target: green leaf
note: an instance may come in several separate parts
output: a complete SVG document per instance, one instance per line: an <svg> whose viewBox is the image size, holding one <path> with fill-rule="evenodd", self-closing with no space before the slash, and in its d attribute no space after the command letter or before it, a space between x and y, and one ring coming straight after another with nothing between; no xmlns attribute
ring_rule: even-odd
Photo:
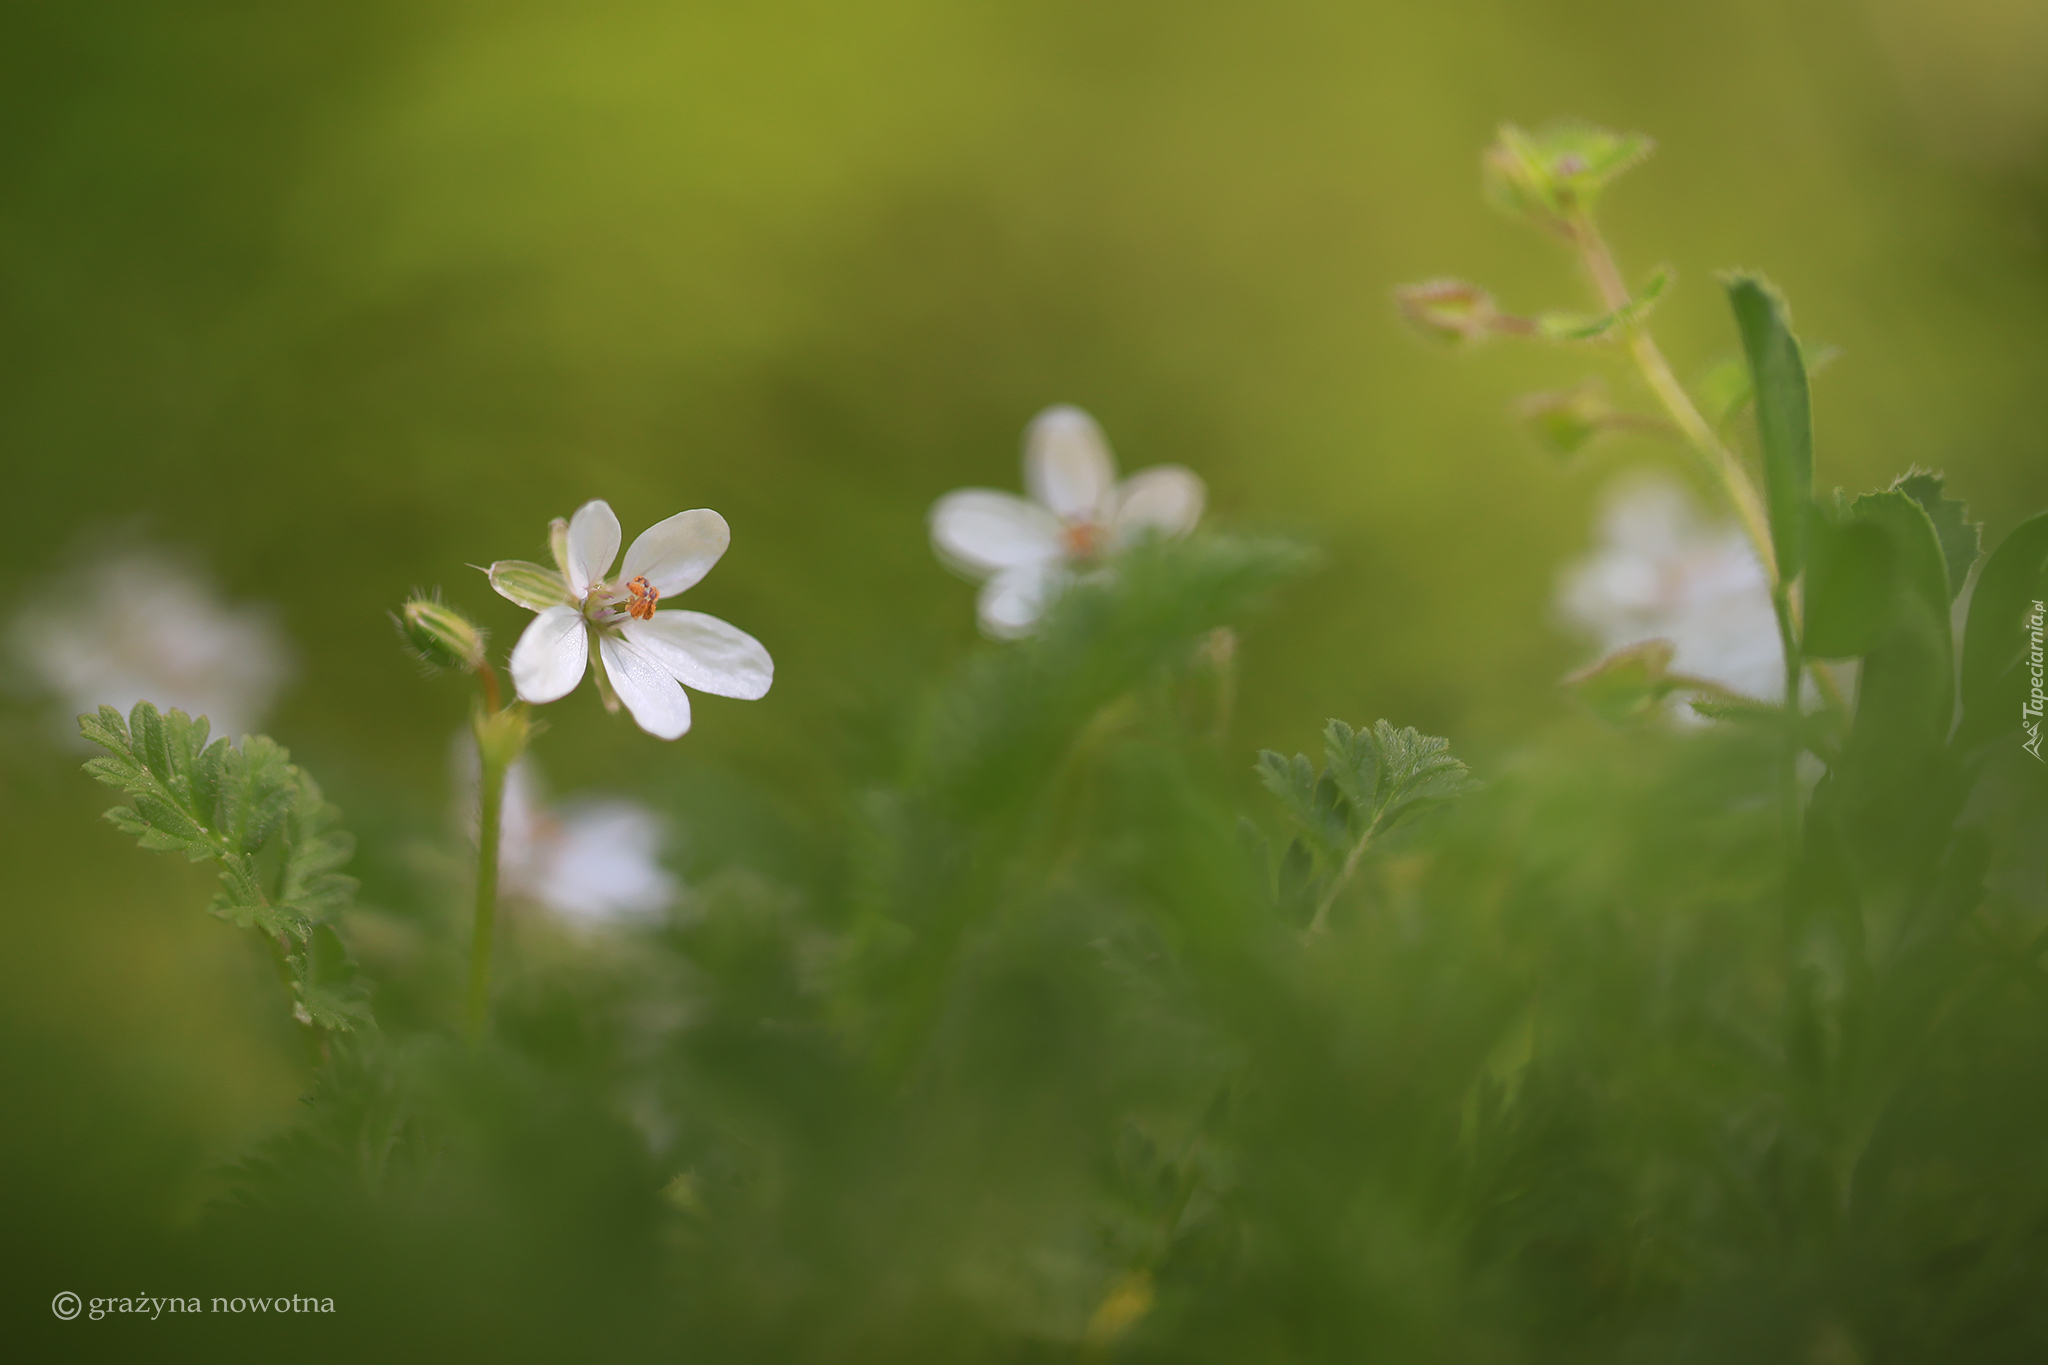
<svg viewBox="0 0 2048 1365"><path fill-rule="evenodd" d="M1694 398L1703 416L1717 430L1724 429L1749 406L1755 394L1746 357L1738 354L1724 357L1709 367L1694 384ZM1820 374L1842 354L1840 347L1825 343L1802 344L1802 353L1809 379Z"/></svg>
<svg viewBox="0 0 2048 1365"><path fill-rule="evenodd" d="M1648 315L1675 275L1670 267L1664 266L1658 269L1638 292L1623 306L1609 313L1598 315L1567 312L1546 312L1536 318L1538 334L1548 339L1562 341L1588 341L1605 339L1634 327Z"/></svg>
<svg viewBox="0 0 2048 1365"><path fill-rule="evenodd" d="M111 706L80 719L81 733L106 751L83 765L95 779L125 791L134 802L106 811L106 820L148 850L181 853L193 861L214 860L221 882L208 910L221 919L286 942L307 944L347 907L357 883L339 872L354 845L311 777L290 763L288 753L265 736L247 736L240 747L209 739L208 723L175 710L163 712L144 700L124 719ZM295 988L295 1013L318 1027L346 1028L369 1017L350 967L342 971L336 938L293 970L315 972L308 989Z"/></svg>
<svg viewBox="0 0 2048 1365"><path fill-rule="evenodd" d="M1727 293L1738 324L1751 376L1764 469L1767 510L1780 581L1790 582L1804 566L1804 539L1813 479L1812 432L1807 376L1799 345L1793 334L1782 298L1760 276L1738 275L1726 279Z"/></svg>
<svg viewBox="0 0 2048 1365"><path fill-rule="evenodd" d="M293 975L297 1000L296 1013L303 1024L345 1033L373 1022L366 985L359 980L357 968L335 930L326 924L312 928L302 948L290 954L287 961Z"/></svg>
<svg viewBox="0 0 2048 1365"><path fill-rule="evenodd" d="M1335 856L1345 844L1346 823L1338 817L1335 807L1337 789L1319 776L1313 763L1304 755L1297 754L1290 759L1268 749L1260 753L1256 769L1262 781L1309 840L1314 851L1326 858Z"/></svg>
<svg viewBox="0 0 2048 1365"><path fill-rule="evenodd" d="M1945 477L1940 474L1915 468L1896 481L1893 487L1918 503L1927 514L1936 532L1946 569L1948 593L1951 601L1962 592L1970 570L1981 553L1981 526L1968 519L1967 508L1961 501L1947 497L1944 490Z"/></svg>
<svg viewBox="0 0 2048 1365"><path fill-rule="evenodd" d="M1885 620L1877 640L1866 652L1858 690L1857 718L1843 756L1898 775L1910 776L1915 758L1943 747L1953 720L1954 674L1946 576L1939 539L1924 509L1903 492L1889 490L1856 498L1849 506L1849 516L1877 528L1887 539L1891 568Z"/></svg>
<svg viewBox="0 0 2048 1365"><path fill-rule="evenodd" d="M2040 683L2031 666L2041 645L2036 604L2048 598L2048 512L2042 512L2017 526L1986 559L1972 594L1962 649L1961 683L1964 717L1958 740L1968 744L1981 743L2025 723L2038 723L2042 713L2034 694Z"/></svg>
<svg viewBox="0 0 2048 1365"><path fill-rule="evenodd" d="M1809 529L1803 650L1807 655L1825 659L1859 657L1877 645L1890 617L1893 592L1891 538L1876 523L1839 511L1831 515L1815 507Z"/></svg>

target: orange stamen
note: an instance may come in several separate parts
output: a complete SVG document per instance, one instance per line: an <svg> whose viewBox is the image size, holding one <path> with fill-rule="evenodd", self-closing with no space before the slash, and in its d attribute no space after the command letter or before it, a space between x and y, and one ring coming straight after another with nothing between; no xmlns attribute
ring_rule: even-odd
<svg viewBox="0 0 2048 1365"><path fill-rule="evenodd" d="M650 620L654 614L660 592L650 584L644 576L637 576L626 585L632 600L628 607L628 614L635 619Z"/></svg>
<svg viewBox="0 0 2048 1365"><path fill-rule="evenodd" d="M1095 557L1099 552L1105 537L1104 529L1093 522L1077 522L1065 527L1064 538L1065 549L1070 557L1087 559Z"/></svg>

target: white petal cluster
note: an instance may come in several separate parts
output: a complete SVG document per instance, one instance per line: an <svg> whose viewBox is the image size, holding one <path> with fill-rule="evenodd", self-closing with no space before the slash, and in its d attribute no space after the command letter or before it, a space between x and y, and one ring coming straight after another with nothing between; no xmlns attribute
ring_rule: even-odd
<svg viewBox="0 0 2048 1365"><path fill-rule="evenodd" d="M1029 497L992 489L964 488L940 498L928 520L934 549L947 566L982 584L977 611L983 630L999 639L1027 635L1061 587L1143 533L1183 535L1198 524L1207 494L1200 478L1181 465L1156 465L1119 482L1111 450L1096 420L1079 408L1061 404L1042 411L1027 428L1023 460L1024 481Z"/></svg>
<svg viewBox="0 0 2048 1365"><path fill-rule="evenodd" d="M500 871L506 891L531 899L565 920L587 925L655 919L677 897L677 880L659 861L664 833L662 820L648 808L621 798L582 798L551 807L542 797L537 773L529 760L521 760L508 771L501 816Z"/></svg>
<svg viewBox="0 0 2048 1365"><path fill-rule="evenodd" d="M1601 523L1599 549L1566 570L1557 601L1567 619L1596 638L1605 652L1652 639L1667 639L1676 646L1671 671L1723 684L1737 693L1764 700L1781 700L1784 694L1783 658L1765 572L1741 530L1732 524L1707 524L1682 488L1665 479L1638 477L1611 493Z"/></svg>
<svg viewBox="0 0 2048 1365"><path fill-rule="evenodd" d="M13 654L42 687L58 695L73 716L109 703L127 712L140 699L208 718L216 735L238 736L256 729L293 671L290 652L269 611L259 606L227 606L202 578L160 553L137 549L99 562L88 570L49 585L15 621L9 636Z"/></svg>
<svg viewBox="0 0 2048 1365"><path fill-rule="evenodd" d="M708 508L681 512L649 527L628 546L616 576L610 573L621 542L620 523L606 502L594 499L557 527L555 569L505 560L491 566L491 581L500 594L538 613L514 647L510 663L517 696L534 705L558 700L576 687L596 651L608 704L615 698L650 735L675 740L690 729L691 712L684 686L716 695L748 699L763 697L772 685L773 661L758 640L719 618L697 612L662 608L662 603L699 582L725 552L731 535L723 517Z"/></svg>

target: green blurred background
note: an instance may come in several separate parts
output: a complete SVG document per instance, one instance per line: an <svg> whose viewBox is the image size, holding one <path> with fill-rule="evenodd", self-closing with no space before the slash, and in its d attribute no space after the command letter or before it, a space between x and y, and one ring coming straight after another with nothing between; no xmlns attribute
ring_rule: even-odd
<svg viewBox="0 0 2048 1365"><path fill-rule="evenodd" d="M557 786L651 793L680 769L739 774L804 819L831 822L844 776L878 765L905 704L974 643L970 589L938 569L923 535L930 501L963 483L1015 487L1021 427L1045 403L1076 401L1101 417L1127 469L1175 459L1208 478L1216 520L1297 531L1327 548L1323 569L1247 632L1238 747L1306 748L1325 716L1388 717L1445 735L1480 769L1565 709L1552 680L1585 657L1550 607L1558 567L1588 545L1593 501L1612 472L1672 456L1625 438L1563 466L1513 428L1510 400L1602 368L1600 355L1505 348L1447 357L1396 325L1389 288L1438 273L1477 278L1518 310L1587 302L1564 253L1480 206L1475 161L1497 122L1573 114L1656 136L1660 154L1609 196L1608 228L1632 276L1669 261L1681 277L1656 326L1683 375L1733 348L1712 270L1761 267L1788 291L1804 334L1845 349L1816 390L1822 481L1869 487L1914 462L1944 468L1994 536L2048 501L2039 412L2048 345L2048 8L2015 0L1816 0L1652 6L1610 0L1037 4L157 4L10 4L0 45L0 443L9 469L0 598L48 593L95 528L132 527L205 563L232 599L275 602L301 668L268 728L326 781L368 841L445 823L448 743L467 702L456 686L421 682L384 618L410 587L441 585L509 642L525 617L464 566L542 554L546 519L602 495L634 532L681 507L716 506L733 524L733 550L689 603L741 623L774 651L779 680L763 703L700 700L696 732L667 747L602 714L588 693L551 709L539 752ZM9 1180L47 1182L75 1207L188 1218L207 1168L294 1113L287 1040L249 945L202 914L206 877L164 866L93 820L107 799L50 740L49 702L15 692L2 725L0 1008L17 1100L4 1126Z"/></svg>

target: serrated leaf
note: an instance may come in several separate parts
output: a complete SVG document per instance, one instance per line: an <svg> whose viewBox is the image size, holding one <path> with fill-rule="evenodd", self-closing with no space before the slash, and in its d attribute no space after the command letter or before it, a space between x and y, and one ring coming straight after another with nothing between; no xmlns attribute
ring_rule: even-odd
<svg viewBox="0 0 2048 1365"><path fill-rule="evenodd" d="M1327 722L1324 734L1327 773L1354 810L1369 817L1374 807L1378 784L1379 755L1370 732L1358 732L1341 720L1333 718Z"/></svg>
<svg viewBox="0 0 2048 1365"><path fill-rule="evenodd" d="M357 883L338 871L353 853L353 838L338 827L340 813L326 802L311 777L290 763L288 753L264 736L247 737L240 747L209 739L209 723L143 701L124 719L110 706L80 720L81 733L108 752L83 764L93 778L128 792L135 805L115 807L104 814L108 822L149 850L182 853L193 861L214 860L220 868L220 886L208 910L228 922L297 944L312 939L316 921L332 921L348 905ZM337 976L314 982L310 1000L300 991L294 1012L319 1027L346 1028L369 1018L360 988ZM264 868L275 867L276 894L266 885ZM323 952L339 951L337 938Z"/></svg>
<svg viewBox="0 0 2048 1365"><path fill-rule="evenodd" d="M1766 281L1753 275L1735 275L1726 280L1726 289L1740 331L1750 372L1765 475L1766 506L1780 580L1790 582L1804 566L1804 544L1813 477L1812 432L1808 383L1804 362L1782 299Z"/></svg>
<svg viewBox="0 0 2048 1365"><path fill-rule="evenodd" d="M132 739L132 752L142 765L159 781L168 785L171 775L170 748L165 734L162 716L155 706L145 700L136 703L129 716L129 729Z"/></svg>
<svg viewBox="0 0 2048 1365"><path fill-rule="evenodd" d="M1981 553L1981 526L1968 519L1966 504L1946 496L1944 475L1914 468L1894 483L1893 488L1906 494L1926 512L1937 536L1946 570L1948 594L1951 601L1961 593L1970 570Z"/></svg>
<svg viewBox="0 0 2048 1365"><path fill-rule="evenodd" d="M365 986L359 981L358 970L335 930L323 924L312 929L302 949L289 957L303 1020L316 1027L345 1032L372 1022Z"/></svg>

